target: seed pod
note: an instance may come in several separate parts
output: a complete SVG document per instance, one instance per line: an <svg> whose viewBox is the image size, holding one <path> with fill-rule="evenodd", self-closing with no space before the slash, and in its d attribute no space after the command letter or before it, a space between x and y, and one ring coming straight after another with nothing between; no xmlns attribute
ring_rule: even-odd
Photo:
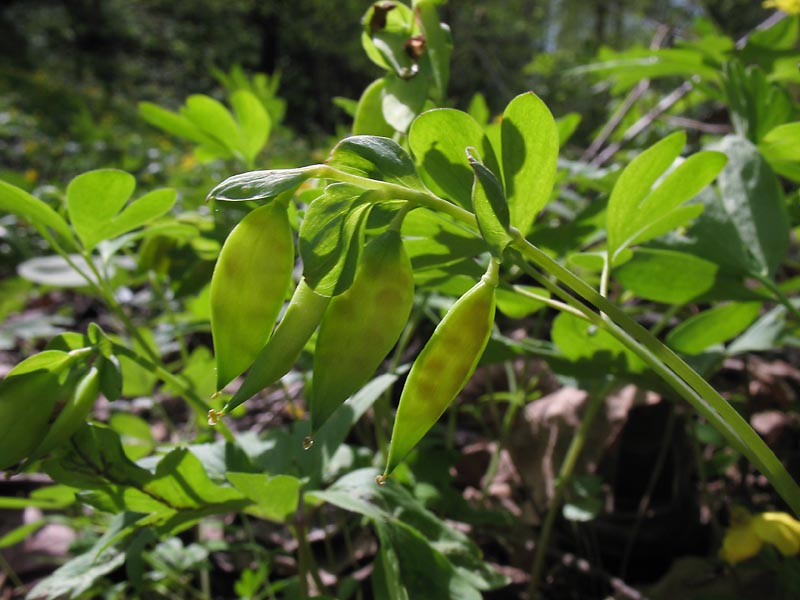
<svg viewBox="0 0 800 600"><path fill-rule="evenodd" d="M277 381L290 370L300 355L305 345L319 324L330 301L329 297L322 296L314 292L302 279L296 289L283 317L269 340L259 353L241 386L222 410L222 414L228 413L258 392Z"/></svg>
<svg viewBox="0 0 800 600"><path fill-rule="evenodd" d="M41 456L68 440L77 429L85 422L86 418L94 405L99 395L101 378L99 369L93 365L82 377L75 388L68 402L63 406L56 419L49 428L44 438L33 453L32 458Z"/></svg>
<svg viewBox="0 0 800 600"><path fill-rule="evenodd" d="M392 434L387 465L383 478L393 471L442 415L472 375L488 342L495 314L495 292L498 280L497 265L493 260L489 270L476 285L464 294L451 308L439 324L413 365L402 392Z"/></svg>
<svg viewBox="0 0 800 600"><path fill-rule="evenodd" d="M322 320L315 350L311 402L311 428L314 433L348 397L367 383L399 338L409 318L414 296L413 271L399 232L393 227L367 244L351 287L345 292L333 298Z"/></svg>
<svg viewBox="0 0 800 600"><path fill-rule="evenodd" d="M250 365L271 334L290 283L294 260L293 237L285 204L273 202L252 211L233 229L222 247L211 281L211 326L217 365L217 388L221 389Z"/></svg>
<svg viewBox="0 0 800 600"><path fill-rule="evenodd" d="M68 395L69 388L63 376L71 360L70 353L54 350L48 350L28 358L16 366L0 384L0 469L6 469L28 456L39 444L46 434L48 423L56 403Z"/></svg>

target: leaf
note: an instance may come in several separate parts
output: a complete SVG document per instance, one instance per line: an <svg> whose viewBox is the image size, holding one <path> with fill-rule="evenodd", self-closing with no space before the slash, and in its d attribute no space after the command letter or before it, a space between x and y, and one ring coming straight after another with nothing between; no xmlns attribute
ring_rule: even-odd
<svg viewBox="0 0 800 600"><path fill-rule="evenodd" d="M385 78L385 83L382 90L381 105L383 116L387 123L400 133L405 133L413 120L422 110L427 99L428 85L427 79L419 74L409 79L399 77L389 73Z"/></svg>
<svg viewBox="0 0 800 600"><path fill-rule="evenodd" d="M524 235L528 233L536 217L549 200L555 178L559 139L559 133L552 115L542 100L531 91L516 97L506 106L501 123L502 161L502 174L510 212L510 223ZM487 159L487 166L491 168L491 164Z"/></svg>
<svg viewBox="0 0 800 600"><path fill-rule="evenodd" d="M642 373L646 367L640 359L609 333L569 313L561 312L554 320L551 332L551 338L565 356L574 363L590 362L592 371L604 373L606 375L616 373Z"/></svg>
<svg viewBox="0 0 800 600"><path fill-rule="evenodd" d="M41 519L24 524L12 529L0 537L0 549L6 548L17 544L25 540L48 523L48 519Z"/></svg>
<svg viewBox="0 0 800 600"><path fill-rule="evenodd" d="M170 111L150 102L140 102L138 105L139 113L147 122L171 134L199 143L203 143L207 140L207 136L200 130L200 128L184 115Z"/></svg>
<svg viewBox="0 0 800 600"><path fill-rule="evenodd" d="M470 116L479 124L483 126L489 123L491 114L484 95L480 92L476 92L471 99L467 111Z"/></svg>
<svg viewBox="0 0 800 600"><path fill-rule="evenodd" d="M382 78L373 82L365 89L360 98L355 113L353 127L353 135L372 135L390 137L394 134L394 128L385 121L382 108L383 91L386 84L386 79Z"/></svg>
<svg viewBox="0 0 800 600"><path fill-rule="evenodd" d="M674 349L684 354L691 355L697 355L714 345L727 341L743 331L757 318L762 304L756 301L747 303L731 303L718 306L695 315L670 331L666 338L666 342Z"/></svg>
<svg viewBox="0 0 800 600"><path fill-rule="evenodd" d="M718 147L728 155L728 164L719 176L719 187L722 197L722 205L748 254L750 272L755 275L772 276L785 257L789 246L789 220L780 184L767 163L755 147L745 139L737 136L726 136Z"/></svg>
<svg viewBox="0 0 800 600"><path fill-rule="evenodd" d="M688 253L664 249L641 248L636 250L632 260L615 270L614 274L624 287L644 299L678 305L685 304L711 290L714 286L719 270L719 265Z"/></svg>
<svg viewBox="0 0 800 600"><path fill-rule="evenodd" d="M272 477L259 473L228 472L226 476L236 489L249 499L255 502L255 507L248 508L248 512L256 513L260 517L280 523L284 522L294 514L298 506L301 481L294 477L287 475L277 475Z"/></svg>
<svg viewBox="0 0 800 600"><path fill-rule="evenodd" d="M239 90L230 95L229 100L237 120L242 139L240 147L248 164L253 161L266 143L270 133L271 125L271 119L260 100L251 92L246 90Z"/></svg>
<svg viewBox="0 0 800 600"><path fill-rule="evenodd" d="M367 9L362 22L364 26L361 39L363 48L370 59L380 67L398 76L407 77L413 74L412 67L414 63L411 58L406 52L406 41L414 34L414 18L411 9L403 3L393 3L387 4L376 2Z"/></svg>
<svg viewBox="0 0 800 600"><path fill-rule="evenodd" d="M450 76L450 62L452 47L448 28L440 23L436 8L440 0L422 0L414 3L414 7L425 38L425 51L429 59L434 86L434 98L440 103L446 96L448 83Z"/></svg>
<svg viewBox="0 0 800 600"><path fill-rule="evenodd" d="M682 203L694 197L713 180L725 165L726 157L718 152L699 152L683 161L671 171L666 172L678 156L685 142L685 134L678 132L657 143L634 159L624 170L613 189L608 205L607 224L609 253L613 260L627 246L657 237L697 216L703 209L695 207L680 207Z"/></svg>
<svg viewBox="0 0 800 600"><path fill-rule="evenodd" d="M723 90L726 96L730 117L736 133L757 144L768 131L790 119L792 112L792 101L786 92L779 85L769 82L763 70L756 65L744 66L739 60L730 60L723 67Z"/></svg>
<svg viewBox="0 0 800 600"><path fill-rule="evenodd" d="M196 126L229 154L238 150L240 138L239 128L232 115L222 103L208 96L201 94L196 94L188 97L180 112L185 116Z"/></svg>
<svg viewBox="0 0 800 600"><path fill-rule="evenodd" d="M65 244L68 249L76 249L77 245L66 221L54 210L44 202L26 192L22 189L0 180L0 210L15 215L29 222L40 231L49 229L56 233L61 242Z"/></svg>
<svg viewBox="0 0 800 600"><path fill-rule="evenodd" d="M469 163L474 173L474 180L472 194L472 203L478 223L481 234L495 257L502 259L503 253L512 240L511 236L508 232L510 220L508 205L501 185L493 173L482 164L472 153L475 149L470 147L467 151Z"/></svg>
<svg viewBox="0 0 800 600"><path fill-rule="evenodd" d="M125 207L136 186L134 177L123 171L112 169L102 169L88 172L78 176L71 181L67 189L67 208L73 227L87 250L91 250L101 241L113 238L139 227L169 211L175 203L176 195L174 190L165 189L152 191Z"/></svg>
<svg viewBox="0 0 800 600"><path fill-rule="evenodd" d="M582 117L579 113L571 112L556 120L556 126L558 131L559 141L559 146L563 147L572 136L581 122L582 121Z"/></svg>
<svg viewBox="0 0 800 600"><path fill-rule="evenodd" d="M243 499L243 495L234 488L215 484L208 476L201 462L187 448L176 448L163 457L158 464L154 476L141 488L148 494L157 498L174 509L193 509Z"/></svg>
<svg viewBox="0 0 800 600"><path fill-rule="evenodd" d="M800 182L800 143L800 122L792 122L775 127L762 138L758 145L759 150L775 172L796 182Z"/></svg>
<svg viewBox="0 0 800 600"><path fill-rule="evenodd" d="M338 143L333 149L326 163L332 167L358 176L399 185L409 188L423 191L424 187L416 173L415 165L404 149L394 141L385 137L360 135L346 138Z"/></svg>
<svg viewBox="0 0 800 600"><path fill-rule="evenodd" d="M458 262L466 258L475 256L485 251L485 243L480 239L443 215L423 208L418 208L406 215L402 227L404 242L416 275L420 270L433 268Z"/></svg>
<svg viewBox="0 0 800 600"><path fill-rule="evenodd" d="M253 200L270 201L280 194L294 189L311 177L315 176L316 167L304 168L252 171L236 175L228 178L216 186L208 195L208 199L227 201L249 201Z"/></svg>
<svg viewBox="0 0 800 600"><path fill-rule="evenodd" d="M522 319L536 312L545 306L544 302L523 294L516 290L523 290L534 293L538 296L545 298L551 298L551 293L543 288L538 288L530 286L515 286L514 289L507 289L501 286L497 289L496 293L497 309L508 317L515 319ZM474 277L470 279L474 282Z"/></svg>
<svg viewBox="0 0 800 600"><path fill-rule="evenodd" d="M368 200L373 193L351 184L335 183L326 187L325 192L310 205L300 228L299 249L304 267L304 275L309 286L320 295L331 296L344 292L352 283L363 240L363 226L371 206Z"/></svg>
<svg viewBox="0 0 800 600"><path fill-rule="evenodd" d="M125 561L125 553L117 548L107 546L123 531L142 516L129 513L123 513L115 516L108 528L90 549L65 563L51 574L37 583L26 597L49 600L57 600L65 597L76 598L90 590L98 580L121 567Z"/></svg>
<svg viewBox="0 0 800 600"><path fill-rule="evenodd" d="M466 148L473 147L480 153L486 166L494 172L500 172L495 154L481 126L468 114L452 109L434 109L424 113L414 120L409 131L408 140L422 178L428 188L436 194L448 199L465 208L470 209L473 180L474 176L465 153Z"/></svg>

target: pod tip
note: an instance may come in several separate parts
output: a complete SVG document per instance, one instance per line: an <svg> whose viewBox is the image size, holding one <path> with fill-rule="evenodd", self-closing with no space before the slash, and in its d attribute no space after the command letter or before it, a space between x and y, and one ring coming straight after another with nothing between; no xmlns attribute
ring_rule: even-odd
<svg viewBox="0 0 800 600"><path fill-rule="evenodd" d="M208 423L211 427L217 425L219 421L224 414L223 412L212 409L208 410Z"/></svg>
<svg viewBox="0 0 800 600"><path fill-rule="evenodd" d="M307 450L311 449L314 444L314 441L311 436L306 436L303 441L303 450Z"/></svg>
<svg viewBox="0 0 800 600"><path fill-rule="evenodd" d="M385 485L387 479L387 475L380 475L376 476L375 480L378 485L383 486Z"/></svg>

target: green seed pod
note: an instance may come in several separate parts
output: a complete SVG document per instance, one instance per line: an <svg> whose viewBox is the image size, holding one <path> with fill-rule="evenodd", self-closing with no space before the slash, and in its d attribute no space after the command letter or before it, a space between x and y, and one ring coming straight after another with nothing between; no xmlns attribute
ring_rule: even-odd
<svg viewBox="0 0 800 600"><path fill-rule="evenodd" d="M302 279L296 289L283 317L269 340L259 353L241 386L221 411L223 415L229 412L266 387L273 384L289 371L298 359L305 345L319 324L330 301L329 297L322 296L314 292Z"/></svg>
<svg viewBox="0 0 800 600"><path fill-rule="evenodd" d="M478 283L461 297L451 308L439 324L413 365L402 392L392 433L387 466L383 478L393 471L443 414L472 375L489 340L495 312L495 292L498 280L497 264L493 260L490 268Z"/></svg>
<svg viewBox="0 0 800 600"><path fill-rule="evenodd" d="M94 405L99 395L101 382L100 371L96 366L92 366L82 377L75 388L68 402L63 406L56 419L49 428L44 438L34 452L31 458L39 457L67 441L76 430L85 422L86 418Z"/></svg>
<svg viewBox="0 0 800 600"><path fill-rule="evenodd" d="M73 360L69 353L56 350L48 350L28 358L16 366L0 384L0 470L14 465L29 455L39 444L46 434L50 417L57 402L68 397L70 386L66 383L64 375L69 364Z"/></svg>
<svg viewBox="0 0 800 600"><path fill-rule="evenodd" d="M414 293L413 272L399 232L391 228L367 244L351 287L345 292L333 298L322 320L315 350L311 402L311 428L314 433L348 397L367 383L399 338L408 320L413 304Z"/></svg>
<svg viewBox="0 0 800 600"><path fill-rule="evenodd" d="M291 281L294 259L293 237L285 204L273 202L252 211L233 229L222 247L211 281L211 326L217 365L217 386L220 390L251 364L271 334Z"/></svg>

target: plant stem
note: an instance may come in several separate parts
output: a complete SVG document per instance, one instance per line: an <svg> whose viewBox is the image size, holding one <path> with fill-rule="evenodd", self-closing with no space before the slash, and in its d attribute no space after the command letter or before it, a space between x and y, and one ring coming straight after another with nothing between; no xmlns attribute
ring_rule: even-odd
<svg viewBox="0 0 800 600"><path fill-rule="evenodd" d="M600 407L604 405L606 392L611 385L606 385L600 392L589 396L587 402L585 411L579 428L572 440L560 469L551 501L536 545L529 586L529 595L531 599L539 597L538 590L543 572L547 550L555 521L562 504L565 492L570 481L577 461L586 442L589 431Z"/></svg>
<svg viewBox="0 0 800 600"><path fill-rule="evenodd" d="M731 445L749 459L760 471L766 475L776 490L796 514L800 516L800 488L788 473L769 447L744 419L715 389L673 352L621 309L603 297L581 279L526 240L517 232L512 246L528 260L546 271L609 317L611 322L600 318L598 325L604 328L643 360L682 397L717 427ZM587 318L594 313L585 306Z"/></svg>
<svg viewBox="0 0 800 600"><path fill-rule="evenodd" d="M204 415L208 413L211 408L185 381L170 372L165 368L159 364L151 362L131 349L116 343L112 343L113 353L129 358L141 366L150 371L155 373L162 381L176 389L198 413ZM222 420L216 426L222 434L225 439L229 441L234 441L234 436Z"/></svg>
<svg viewBox="0 0 800 600"><path fill-rule="evenodd" d="M790 300L773 280L766 276L760 275L755 278L761 283L774 295L775 299L779 301L781 305L783 305L796 321L800 322L800 310Z"/></svg>
<svg viewBox="0 0 800 600"><path fill-rule="evenodd" d="M567 294L561 296L567 303L585 313L586 317L605 329L643 360L671 387L714 425L734 448L748 458L767 478L796 515L800 516L800 487L791 477L772 451L741 415L698 373L642 326L580 278L528 241L517 229L512 227L508 230L512 238L510 247L518 251L527 260L549 274L596 309L600 315ZM328 177L357 184L367 189L381 190L386 198L404 199L433 210L442 212L465 224L478 234L477 222L474 214L452 203L428 193L409 189L402 186L344 173L326 165L319 165L313 168L319 177Z"/></svg>

